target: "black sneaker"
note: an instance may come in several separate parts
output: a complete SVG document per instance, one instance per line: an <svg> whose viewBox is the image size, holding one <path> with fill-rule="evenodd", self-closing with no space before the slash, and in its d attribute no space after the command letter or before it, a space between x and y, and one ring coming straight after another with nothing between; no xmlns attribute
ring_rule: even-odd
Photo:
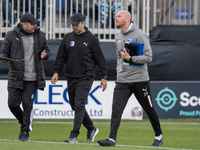
<svg viewBox="0 0 200 150"><path fill-rule="evenodd" d="M97 141L100 146L115 146L115 142L112 141L108 139L104 139L106 140L99 140Z"/></svg>
<svg viewBox="0 0 200 150"><path fill-rule="evenodd" d="M78 142L77 139L77 137L72 135L69 135L71 136L64 141L70 143L74 143Z"/></svg>
<svg viewBox="0 0 200 150"><path fill-rule="evenodd" d="M94 127L95 128L91 131L88 131L87 134L87 139L84 141L89 142L93 142L96 135L98 134L99 130L98 128Z"/></svg>
<svg viewBox="0 0 200 150"><path fill-rule="evenodd" d="M21 141L25 142L26 141L30 141L30 137L28 132L23 132L25 133L22 133Z"/></svg>
<svg viewBox="0 0 200 150"><path fill-rule="evenodd" d="M19 140L23 139L22 138L22 127L21 127L19 135Z"/></svg>
<svg viewBox="0 0 200 150"><path fill-rule="evenodd" d="M22 138L22 134L20 130L19 136L19 140L23 139Z"/></svg>
<svg viewBox="0 0 200 150"><path fill-rule="evenodd" d="M161 146L163 143L163 139L159 140L155 139L153 144L151 145L154 146Z"/></svg>

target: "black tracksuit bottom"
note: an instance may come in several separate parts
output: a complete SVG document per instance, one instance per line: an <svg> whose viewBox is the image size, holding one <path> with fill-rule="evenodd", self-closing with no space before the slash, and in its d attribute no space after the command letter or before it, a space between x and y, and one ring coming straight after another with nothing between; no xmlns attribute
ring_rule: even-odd
<svg viewBox="0 0 200 150"><path fill-rule="evenodd" d="M36 86L36 81L23 81L23 89L8 87L8 105L10 110L17 119L18 121L21 125L21 132L27 132L31 131L30 126L32 127L33 126L29 123L32 121L31 115L31 112L33 108L33 103L35 98ZM23 110L21 109L20 104L22 104Z"/></svg>
<svg viewBox="0 0 200 150"><path fill-rule="evenodd" d="M155 136L159 136L162 133L160 125L158 116L153 106L152 100L151 98L150 83L148 80L147 82L127 83L116 83L116 85L114 89L113 101L112 110L111 122L110 133L109 138L116 140L117 132L121 121L121 117L129 98L130 98L131 95L134 94L136 98L148 116L155 133Z"/></svg>
<svg viewBox="0 0 200 150"><path fill-rule="evenodd" d="M93 82L93 78L89 77L85 77L87 78L77 79L67 79L68 87L68 91L69 99L72 110L76 111L75 112L74 122L73 129L71 132L71 135L76 137L79 135L79 131L82 124L86 127L89 131L94 129L93 123L90 117L85 108L85 104L90 90Z"/></svg>

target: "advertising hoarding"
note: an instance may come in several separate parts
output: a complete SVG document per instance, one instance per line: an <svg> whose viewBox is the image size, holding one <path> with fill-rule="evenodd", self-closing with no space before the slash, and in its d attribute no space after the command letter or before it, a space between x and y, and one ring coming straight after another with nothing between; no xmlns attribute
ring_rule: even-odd
<svg viewBox="0 0 200 150"><path fill-rule="evenodd" d="M165 81L162 81L158 82L151 82L152 95L153 103L154 101L154 106L158 114L159 118L165 119L172 118L200 118L200 82L196 81ZM144 118L147 118L146 114L144 114Z"/></svg>
<svg viewBox="0 0 200 150"><path fill-rule="evenodd" d="M33 107L33 118L44 119L74 119L74 112L69 105L69 101L67 91L67 81L62 80L57 82L55 85L51 84L49 79L46 82L46 87L44 91L37 90L36 92L35 99ZM115 82L113 81L108 81L107 89L103 93L100 87L100 81L94 81L93 85L86 101L86 108L89 114L92 119L111 119L112 103L113 93ZM137 101L134 95L132 95L126 107L122 116L122 119L142 119L143 116L141 111L142 111L141 107ZM0 88L1 101L0 102L0 118L14 118L8 107L7 102L8 97L7 90L7 80L0 80L1 87Z"/></svg>

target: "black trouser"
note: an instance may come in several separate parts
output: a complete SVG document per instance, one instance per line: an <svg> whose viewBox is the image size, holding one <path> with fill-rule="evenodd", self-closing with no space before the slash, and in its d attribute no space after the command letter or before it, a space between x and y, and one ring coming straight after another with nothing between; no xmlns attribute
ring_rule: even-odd
<svg viewBox="0 0 200 150"><path fill-rule="evenodd" d="M24 81L23 84L23 89L14 88L10 87L8 87L8 105L10 109L10 110L17 119L18 121L21 125L22 132L29 132L30 130L29 125L30 127L30 119L33 119L31 118L30 117L33 106L34 98L35 98L36 86L36 81ZM21 109L20 104L22 103L23 110Z"/></svg>
<svg viewBox="0 0 200 150"><path fill-rule="evenodd" d="M132 94L134 94L136 98L148 116L155 133L156 136L158 136L162 133L160 125L158 116L153 106L153 104L151 98L150 83L148 80L147 82L129 83L116 83L116 85L114 89L113 103L112 108L111 125L110 134L109 138L116 140L117 132L121 121L121 117L128 100Z"/></svg>
<svg viewBox="0 0 200 150"><path fill-rule="evenodd" d="M93 123L85 108L85 104L90 90L93 82L93 78L86 78L82 79L67 79L68 85L68 91L69 99L71 107L75 112L74 123L73 129L71 132L72 135L78 136L80 128L82 124L88 129L86 130L91 130L94 128Z"/></svg>

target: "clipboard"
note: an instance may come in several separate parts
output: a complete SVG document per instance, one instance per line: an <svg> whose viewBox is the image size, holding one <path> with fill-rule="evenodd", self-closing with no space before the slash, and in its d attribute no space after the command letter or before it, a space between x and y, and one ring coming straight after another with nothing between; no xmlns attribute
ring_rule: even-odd
<svg viewBox="0 0 200 150"><path fill-rule="evenodd" d="M143 51L144 45L143 43L127 42L125 42L125 47L127 51L131 57L134 56L138 56L143 55ZM136 64L132 62L125 60L124 59L124 63L128 63L128 65L133 66L142 66L145 64Z"/></svg>

